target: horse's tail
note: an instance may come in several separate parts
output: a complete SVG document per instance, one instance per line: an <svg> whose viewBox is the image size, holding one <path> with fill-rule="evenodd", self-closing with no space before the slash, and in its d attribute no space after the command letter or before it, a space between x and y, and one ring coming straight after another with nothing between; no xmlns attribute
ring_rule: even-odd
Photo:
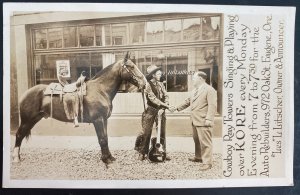
<svg viewBox="0 0 300 195"><path fill-rule="evenodd" d="M21 126L24 125L29 125L32 123L33 125L37 122L42 118L41 115L40 111L42 106L43 96L43 92L46 86L47 85L36 85L25 92L21 98L19 104L19 109L21 122ZM31 128L29 128L28 131L24 132L27 140L31 133Z"/></svg>

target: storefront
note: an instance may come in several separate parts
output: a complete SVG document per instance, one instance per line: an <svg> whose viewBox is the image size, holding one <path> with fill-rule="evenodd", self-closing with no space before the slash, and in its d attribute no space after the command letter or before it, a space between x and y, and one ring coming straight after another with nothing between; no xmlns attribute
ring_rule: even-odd
<svg viewBox="0 0 300 195"><path fill-rule="evenodd" d="M222 50L221 41L222 14L168 14L143 14L131 16L106 17L77 20L68 19L55 22L45 22L26 24L25 28L28 80L28 88L38 84L48 84L52 82L57 82L56 71L56 60L69 60L71 68L70 82L75 81L84 70L90 78L107 66L124 57L126 52L130 52L133 60L145 75L148 65L154 64L163 68L163 79L170 96L170 103L175 105L183 101L192 88L191 75L196 69L206 72L208 76L207 82L218 91L218 114L221 114L222 85ZM140 114L143 110L142 97L135 87L128 83L124 83L114 101L114 114ZM19 86L18 93L25 91L25 86Z"/></svg>

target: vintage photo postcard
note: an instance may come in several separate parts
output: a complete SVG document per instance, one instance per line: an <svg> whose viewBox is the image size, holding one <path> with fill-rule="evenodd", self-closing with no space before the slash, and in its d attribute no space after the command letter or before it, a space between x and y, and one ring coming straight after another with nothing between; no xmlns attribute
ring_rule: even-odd
<svg viewBox="0 0 300 195"><path fill-rule="evenodd" d="M295 7L198 5L47 3L5 3L3 8L4 40L4 60L3 135L4 139L3 156L3 188L187 188L273 186L293 186L294 92L294 37Z"/></svg>

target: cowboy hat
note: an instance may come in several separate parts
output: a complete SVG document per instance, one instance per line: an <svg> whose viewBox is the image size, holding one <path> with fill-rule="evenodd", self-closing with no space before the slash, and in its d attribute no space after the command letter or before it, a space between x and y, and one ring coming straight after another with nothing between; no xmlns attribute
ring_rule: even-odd
<svg viewBox="0 0 300 195"><path fill-rule="evenodd" d="M156 65L150 65L147 69L147 73L146 77L147 79L151 79L151 76L159 70L163 70L162 69L161 67L157 67Z"/></svg>

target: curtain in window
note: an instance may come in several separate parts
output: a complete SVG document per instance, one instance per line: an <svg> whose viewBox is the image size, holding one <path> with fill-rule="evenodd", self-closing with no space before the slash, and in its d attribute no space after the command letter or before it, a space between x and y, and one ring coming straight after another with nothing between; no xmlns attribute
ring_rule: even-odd
<svg viewBox="0 0 300 195"><path fill-rule="evenodd" d="M115 54L111 53L104 53L103 55L102 53L103 67L104 68L114 63L115 61Z"/></svg>

